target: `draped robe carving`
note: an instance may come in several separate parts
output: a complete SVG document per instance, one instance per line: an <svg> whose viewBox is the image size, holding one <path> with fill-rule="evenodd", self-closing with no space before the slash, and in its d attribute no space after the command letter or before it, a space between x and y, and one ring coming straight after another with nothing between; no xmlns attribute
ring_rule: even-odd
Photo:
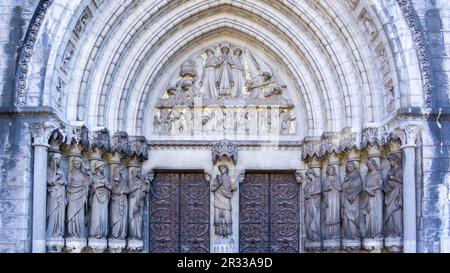
<svg viewBox="0 0 450 273"><path fill-rule="evenodd" d="M108 232L108 208L109 204L110 194L111 187L108 180L104 175L104 162L98 162L95 166L95 173L92 178L92 190L90 201L91 211L90 234L90 238L102 239L106 239Z"/></svg>
<svg viewBox="0 0 450 273"><path fill-rule="evenodd" d="M129 181L130 192L128 201L129 217L129 229L128 227L129 234L128 238L131 239L142 240L142 231L144 203L145 198L146 194L149 190L150 184L149 180L145 179L141 177L139 169L131 169L131 177Z"/></svg>
<svg viewBox="0 0 450 273"><path fill-rule="evenodd" d="M228 166L224 165L219 166L220 175L217 175L212 185L211 190L214 194L214 218L215 234L225 237L227 237L232 234L232 218L231 213L232 209L231 200L234 191L236 191L236 187L235 183L232 178L228 175L229 170Z"/></svg>
<svg viewBox="0 0 450 273"><path fill-rule="evenodd" d="M64 176L64 172L61 166L61 155L56 153L51 156L50 163L50 167L48 172L47 189L47 238L61 238L64 236L65 224L65 210L67 201L66 198L66 191L67 181Z"/></svg>
<svg viewBox="0 0 450 273"><path fill-rule="evenodd" d="M321 241L320 228L320 208L321 184L320 177L316 174L314 170L310 169L306 171L307 183L304 190L305 208L305 215L306 231L308 240L313 241Z"/></svg>
<svg viewBox="0 0 450 273"><path fill-rule="evenodd" d="M89 186L91 182L91 177L89 173L82 167L82 162L80 158L76 158L72 160L72 170L69 176L69 180L67 188L68 207L67 208L67 231L70 237L79 238L85 237L85 217Z"/></svg>
<svg viewBox="0 0 450 273"><path fill-rule="evenodd" d="M365 235L366 238L380 238L382 234L383 218L382 212L383 204L383 182L381 174L378 169L377 163L372 158L367 162L368 172L365 179L364 191L365 205L364 211L365 221L365 226L366 230Z"/></svg>
<svg viewBox="0 0 450 273"><path fill-rule="evenodd" d="M388 159L390 166L385 182L384 186L385 198L385 237L397 237L402 235L402 222L403 200L402 191L403 193L403 172L401 164L400 157L395 154L391 154Z"/></svg>
<svg viewBox="0 0 450 273"><path fill-rule="evenodd" d="M110 238L115 239L125 240L127 235L128 215L128 200L127 196L129 193L129 189L123 177L124 167L120 167L117 171L119 173L115 175L112 189L111 193L110 212Z"/></svg>
<svg viewBox="0 0 450 273"><path fill-rule="evenodd" d="M342 191L342 188L334 166L329 166L327 169L327 176L324 181L323 190L324 212L324 239L340 239L340 225L341 221L340 216L340 195Z"/></svg>
<svg viewBox="0 0 450 273"><path fill-rule="evenodd" d="M360 237L359 212L360 214L360 196L363 186L361 177L359 172L353 162L348 162L346 166L346 175L342 186L343 192L342 210L343 232L343 238L348 240L352 240L359 239Z"/></svg>

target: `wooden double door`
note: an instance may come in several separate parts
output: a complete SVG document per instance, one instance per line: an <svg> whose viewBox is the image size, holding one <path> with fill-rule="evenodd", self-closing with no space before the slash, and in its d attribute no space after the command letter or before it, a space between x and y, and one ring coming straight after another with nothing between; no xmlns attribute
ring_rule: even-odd
<svg viewBox="0 0 450 273"><path fill-rule="evenodd" d="M206 180L203 172L166 172L162 171L155 173L155 178L151 185L150 198L149 248L151 253L205 253L210 251L210 189L209 184Z"/></svg>
<svg viewBox="0 0 450 273"><path fill-rule="evenodd" d="M299 186L296 182L294 173L286 172L275 173L253 172L247 172L244 181L240 186L240 201L239 244L240 252L245 253L292 253L299 252L300 220Z"/></svg>

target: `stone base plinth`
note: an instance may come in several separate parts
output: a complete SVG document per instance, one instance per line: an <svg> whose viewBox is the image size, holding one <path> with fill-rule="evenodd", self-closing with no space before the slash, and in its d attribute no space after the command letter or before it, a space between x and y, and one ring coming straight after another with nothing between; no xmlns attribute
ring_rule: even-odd
<svg viewBox="0 0 450 273"><path fill-rule="evenodd" d="M392 252L398 253L402 252L403 245L403 241L401 237L389 237L384 239L384 245L387 250L387 251Z"/></svg>
<svg viewBox="0 0 450 273"><path fill-rule="evenodd" d="M49 253L60 253L62 252L65 245L65 241L64 238L47 238L46 241L46 252Z"/></svg>
<svg viewBox="0 0 450 273"><path fill-rule="evenodd" d="M126 240L113 239L109 239L108 242L108 249L110 253L121 253L125 249L127 245Z"/></svg>
<svg viewBox="0 0 450 273"><path fill-rule="evenodd" d="M363 248L368 251L372 253L381 253L383 249L384 245L384 240L381 238L377 238L375 239L364 239L363 242Z"/></svg>
<svg viewBox="0 0 450 273"><path fill-rule="evenodd" d="M88 241L88 245L90 249L91 249L93 253L103 253L106 251L108 244L107 240L105 239L89 239Z"/></svg>
<svg viewBox="0 0 450 273"><path fill-rule="evenodd" d="M231 238L216 238L213 242L211 249L211 252L214 253L236 253L235 244L234 240Z"/></svg>
<svg viewBox="0 0 450 273"><path fill-rule="evenodd" d="M323 250L324 250L327 252L336 252L340 250L341 246L341 240L339 239L328 239L323 241L322 246Z"/></svg>
<svg viewBox="0 0 450 273"><path fill-rule="evenodd" d="M144 244L142 240L128 240L127 247L128 251L134 253L138 253L143 252L144 248Z"/></svg>
<svg viewBox="0 0 450 273"><path fill-rule="evenodd" d="M312 241L306 240L305 243L305 250L311 252L320 251L322 247L322 243L319 241Z"/></svg>
<svg viewBox="0 0 450 273"><path fill-rule="evenodd" d="M361 240L348 240L344 239L343 241L342 239L342 248L346 251L357 251L361 249Z"/></svg>
<svg viewBox="0 0 450 273"><path fill-rule="evenodd" d="M66 241L66 246L65 251L71 253L80 253L85 250L85 249L87 246L87 242L86 238L67 238Z"/></svg>

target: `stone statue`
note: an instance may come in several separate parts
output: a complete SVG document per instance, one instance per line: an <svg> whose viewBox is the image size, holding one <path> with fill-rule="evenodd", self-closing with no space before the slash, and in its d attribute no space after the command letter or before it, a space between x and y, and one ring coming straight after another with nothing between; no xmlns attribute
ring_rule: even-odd
<svg viewBox="0 0 450 273"><path fill-rule="evenodd" d="M261 74L261 78L259 83L249 82L247 84L247 89L251 92L250 97L254 99L267 99L284 100L283 95L283 89L287 88L287 86L278 84L270 72L266 71Z"/></svg>
<svg viewBox="0 0 450 273"><path fill-rule="evenodd" d="M349 240L360 239L359 217L360 203L360 195L363 187L361 175L357 169L354 162L349 161L346 165L345 169L346 175L342 187L343 192L342 203L342 209L343 233L343 238Z"/></svg>
<svg viewBox="0 0 450 273"><path fill-rule="evenodd" d="M307 182L304 189L305 209L305 216L306 232L308 240L313 241L321 241L320 228L320 211L321 183L320 178L313 169L308 169L305 174L307 178Z"/></svg>
<svg viewBox="0 0 450 273"><path fill-rule="evenodd" d="M207 58L206 56L203 73L199 84L199 85L203 87L205 91L204 91L206 96L210 98L217 98L218 96L216 82L216 69L218 66L218 59L215 54L215 51L211 48L207 48L205 51Z"/></svg>
<svg viewBox="0 0 450 273"><path fill-rule="evenodd" d="M233 50L233 62L231 66L233 73L233 80L232 97L236 98L241 96L242 94L242 89L246 82L246 78L244 68L241 57L242 53L242 49L238 48L237 48Z"/></svg>
<svg viewBox="0 0 450 273"><path fill-rule="evenodd" d="M291 111L284 109L280 114L280 131L282 135L286 135L290 134L292 124L296 119L296 118L292 113Z"/></svg>
<svg viewBox="0 0 450 273"><path fill-rule="evenodd" d="M72 160L72 169L69 175L69 180L67 188L67 197L68 201L67 212L67 231L70 237L77 238L84 238L86 234L85 233L85 217L87 202L89 186L91 182L91 175L83 167L81 159L77 157Z"/></svg>
<svg viewBox="0 0 450 273"><path fill-rule="evenodd" d="M104 174L104 169L105 163L100 161L99 161L94 164L94 174L92 177L92 185L90 199L91 214L90 231L90 238L101 239L105 239L108 234L108 210L110 195L111 186L108 180Z"/></svg>
<svg viewBox="0 0 450 273"><path fill-rule="evenodd" d="M230 47L224 44L221 48L221 55L218 60L218 65L220 65L218 79L217 78L218 97L225 98L232 97L232 90L235 84L233 77L232 69L233 61L233 57L229 55Z"/></svg>
<svg viewBox="0 0 450 273"><path fill-rule="evenodd" d="M368 169L368 172L365 179L364 190L364 205L365 227L366 232L365 233L365 238L381 238L382 234L383 216L382 217L383 201L383 182L381 173L378 169L378 165L374 159L369 159L366 165Z"/></svg>
<svg viewBox="0 0 450 273"><path fill-rule="evenodd" d="M133 168L131 171L129 182L130 191L128 200L129 218L129 239L142 240L142 230L144 207L144 202L146 194L150 189L150 182L147 178L143 179L140 174L140 170L137 168Z"/></svg>
<svg viewBox="0 0 450 273"><path fill-rule="evenodd" d="M390 166L385 182L383 189L385 194L385 237L398 237L402 235L402 219L403 199L402 195L403 189L403 172L400 158L397 154L393 153L389 155L388 159Z"/></svg>
<svg viewBox="0 0 450 273"><path fill-rule="evenodd" d="M214 218L215 234L225 237L225 238L232 234L232 218L231 213L232 209L231 200L233 193L237 188L235 183L229 174L229 167L226 165L219 165L220 176L218 173L212 185L211 190L214 194Z"/></svg>
<svg viewBox="0 0 450 273"><path fill-rule="evenodd" d="M65 218L66 196L66 191L67 181L64 176L64 172L61 166L61 154L57 153L53 153L50 159L50 166L48 171L47 190L47 238L61 238L64 236L65 226Z"/></svg>
<svg viewBox="0 0 450 273"><path fill-rule="evenodd" d="M326 173L326 177L324 181L323 190L324 212L324 234L323 232L324 239L340 239L340 225L341 221L340 216L340 196L342 189L339 178L338 178L335 166L328 166Z"/></svg>
<svg viewBox="0 0 450 273"><path fill-rule="evenodd" d="M125 168L122 166L116 169L116 174L114 178L111 194L110 213L110 238L114 239L125 240L127 235L128 215L128 200L127 196L129 193L129 189L125 180L123 176Z"/></svg>

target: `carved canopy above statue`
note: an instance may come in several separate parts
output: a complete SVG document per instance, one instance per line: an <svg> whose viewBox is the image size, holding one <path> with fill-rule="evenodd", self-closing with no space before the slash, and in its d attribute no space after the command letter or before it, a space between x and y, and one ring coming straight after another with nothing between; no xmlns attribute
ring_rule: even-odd
<svg viewBox="0 0 450 273"><path fill-rule="evenodd" d="M222 135L258 136L277 135L294 135L296 131L296 118L293 101L286 96L289 86L285 85L279 78L278 72L264 60L255 55L250 49L233 45L228 43L224 43L204 48L199 55L186 59L160 99L156 103L156 110L153 120L153 130L155 134L179 136Z"/></svg>

